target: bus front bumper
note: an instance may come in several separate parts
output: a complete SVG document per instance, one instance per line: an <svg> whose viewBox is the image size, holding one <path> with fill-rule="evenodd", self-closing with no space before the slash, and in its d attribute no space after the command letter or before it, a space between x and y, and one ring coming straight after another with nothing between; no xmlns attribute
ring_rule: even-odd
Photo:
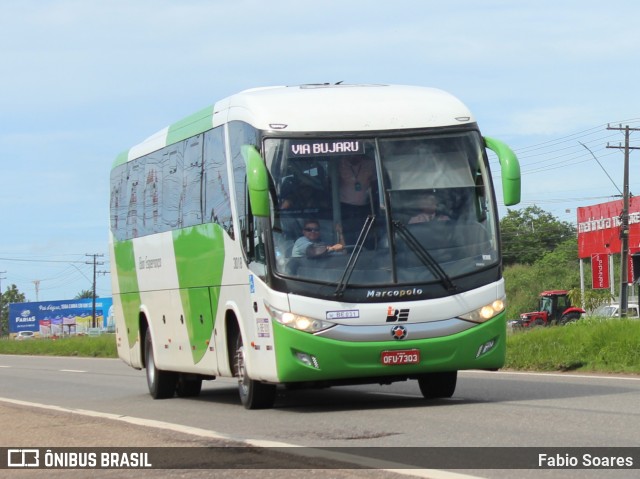
<svg viewBox="0 0 640 479"><path fill-rule="evenodd" d="M470 369L498 369L504 365L506 350L506 325L503 313L490 320L461 332L440 337L421 339L393 339L391 332L393 325L389 325L389 341L341 341L307 333L274 323L274 334L278 379L280 383L311 382L317 381L343 383L348 381L361 382L367 378L374 382L385 377L406 378L417 377L424 373Z"/></svg>

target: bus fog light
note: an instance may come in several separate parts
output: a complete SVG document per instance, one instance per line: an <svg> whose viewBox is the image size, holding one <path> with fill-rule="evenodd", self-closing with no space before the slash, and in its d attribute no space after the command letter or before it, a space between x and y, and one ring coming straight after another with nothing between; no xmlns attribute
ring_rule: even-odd
<svg viewBox="0 0 640 479"><path fill-rule="evenodd" d="M480 346L475 357L478 358L482 355L486 354L488 352L492 349L493 349L497 342L497 338L493 338Z"/></svg>
<svg viewBox="0 0 640 479"><path fill-rule="evenodd" d="M314 369L319 369L319 366L318 361L316 357L312 355L298 351L298 352L295 353L298 360L304 364L311 367L316 368Z"/></svg>

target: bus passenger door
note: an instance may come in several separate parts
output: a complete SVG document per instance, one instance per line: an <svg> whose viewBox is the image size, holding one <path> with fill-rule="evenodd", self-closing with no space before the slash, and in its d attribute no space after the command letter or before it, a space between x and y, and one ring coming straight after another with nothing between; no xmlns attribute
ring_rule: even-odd
<svg viewBox="0 0 640 479"><path fill-rule="evenodd" d="M246 254L249 262L248 281L251 309L246 317L245 326L245 349L247 356L247 367L251 379L261 380L276 381L275 350L273 342L273 334L271 322L264 301L269 301L273 293L267 283L268 273L268 265L267 256L273 256L267 245L267 236L269 232L269 218L250 216L249 227L247 234Z"/></svg>
<svg viewBox="0 0 640 479"><path fill-rule="evenodd" d="M187 288L179 290L186 318L185 324L187 331L193 364L198 365L206 366L207 369L217 368L213 344L209 344L212 338L213 326L212 307L214 303L217 304L217 296L213 295L219 295L219 287L215 288L199 287L201 288ZM201 364L204 358L208 358L208 363Z"/></svg>
<svg viewBox="0 0 640 479"><path fill-rule="evenodd" d="M245 325L246 341L248 360L248 370L251 379L277 382L277 376L274 341L272 325L264 301L271 301L271 297L274 293L260 277L250 272L249 277L249 287L252 317Z"/></svg>

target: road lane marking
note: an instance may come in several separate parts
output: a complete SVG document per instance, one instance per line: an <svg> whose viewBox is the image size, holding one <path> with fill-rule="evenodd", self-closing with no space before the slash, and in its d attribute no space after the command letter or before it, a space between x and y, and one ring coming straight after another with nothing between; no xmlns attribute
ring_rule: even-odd
<svg viewBox="0 0 640 479"><path fill-rule="evenodd" d="M640 375L601 375L596 373L592 374L584 374L565 372L555 372L557 373L550 372L546 373L538 372L516 371L496 371L474 370L462 370L458 373L463 373L495 375L507 375L540 376L570 378L591 379L617 380L634 381L640 381Z"/></svg>
<svg viewBox="0 0 640 479"><path fill-rule="evenodd" d="M80 373L84 373L88 372L86 370L82 370L66 369L61 369L60 372L65 372Z"/></svg>
<svg viewBox="0 0 640 479"><path fill-rule="evenodd" d="M266 440L239 439L228 435L204 429L161 421L153 420L83 409L71 409L54 405L37 403L0 397L0 402L55 411L124 422L130 424L177 432L205 438L226 440L246 444L250 446L266 448L270 447L291 448L291 454L301 455L307 457L326 458L327 451L311 447ZM483 479L483 477L433 469L405 469L403 465L393 462L360 457L341 452L331 452L331 457L337 461L369 467L374 466L376 470L392 472L398 474L426 479Z"/></svg>

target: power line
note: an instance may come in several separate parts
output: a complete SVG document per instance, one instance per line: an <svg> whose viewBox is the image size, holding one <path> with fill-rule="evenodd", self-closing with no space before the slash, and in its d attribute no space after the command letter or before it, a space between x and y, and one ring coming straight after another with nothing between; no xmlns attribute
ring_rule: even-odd
<svg viewBox="0 0 640 479"><path fill-rule="evenodd" d="M516 152L525 151L531 149L537 149L549 144L553 145L571 141L574 141L576 137L586 136L584 133L600 131L604 128L612 123L621 123L631 124L640 122L640 118L630 118L632 119L620 120L603 124L558 138L531 145L517 149Z"/></svg>
<svg viewBox="0 0 640 479"><path fill-rule="evenodd" d="M624 155L623 206L621 217L622 223L620 228L621 250L620 289L620 316L625 317L627 313L627 290L628 284L627 279L628 263L629 247L628 243L629 239L629 158L630 150L639 148L630 146L630 135L631 131L640 131L640 128L630 128L628 124L623 128L621 124L619 127L612 127L608 125L606 130L624 131L625 136ZM611 146L607 143L607 148L617 148L621 150L622 146Z"/></svg>
<svg viewBox="0 0 640 479"><path fill-rule="evenodd" d="M28 259L12 258L8 258L0 257L0 260L7 261L22 262L26 262L49 263L84 263L83 261L61 260L46 260Z"/></svg>
<svg viewBox="0 0 640 479"><path fill-rule="evenodd" d="M602 142L620 133L612 132L603 134L602 129L611 123L590 128L557 138L519 148L513 148L520 161L522 178L549 173L556 176L559 174L550 172L567 168L575 169L595 159L611 181L611 176L604 168L610 168L613 163L608 161L606 164L599 161L605 158L613 160L616 152L608 152ZM620 189L612 179L616 194L587 196L580 198L552 199L548 198L525 198L519 206L542 204L597 200L608 200L621 197ZM494 181L499 181L501 177L498 163L495 156L489 151L490 166L493 172ZM618 123L625 123L631 125L640 123L640 118L636 117ZM616 160L615 164L616 172L619 167ZM590 150L588 154L583 148ZM505 206L499 203L500 208Z"/></svg>
<svg viewBox="0 0 640 479"><path fill-rule="evenodd" d="M621 190L620 190L614 181L608 173L604 168L598 159L590 149L584 144L580 142L579 142L584 148L588 150L610 180L612 183L620 193L622 196L623 194Z"/></svg>

